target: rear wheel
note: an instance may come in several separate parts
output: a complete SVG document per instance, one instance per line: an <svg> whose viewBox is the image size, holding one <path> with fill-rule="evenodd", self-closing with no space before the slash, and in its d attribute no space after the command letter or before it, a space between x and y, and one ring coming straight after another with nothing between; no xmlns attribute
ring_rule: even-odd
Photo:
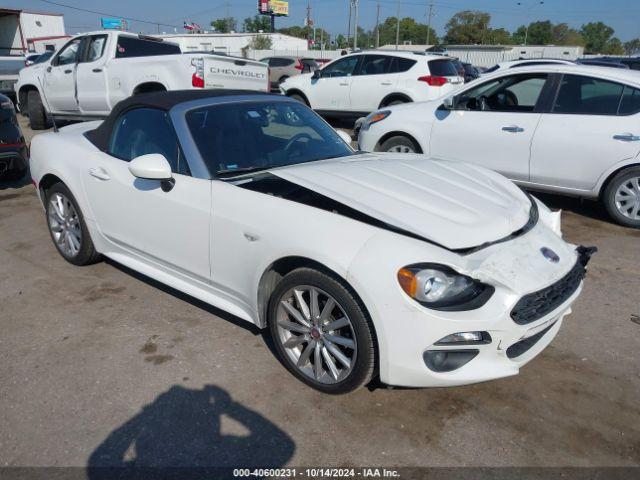
<svg viewBox="0 0 640 480"><path fill-rule="evenodd" d="M67 187L61 183L56 183L47 192L46 212L49 231L55 246L64 259L77 266L92 264L97 262L101 256L96 251L81 211L75 199Z"/></svg>
<svg viewBox="0 0 640 480"><path fill-rule="evenodd" d="M608 184L603 194L603 201L606 208L611 217L619 224L635 228L640 228L640 167L630 167L619 172Z"/></svg>
<svg viewBox="0 0 640 480"><path fill-rule="evenodd" d="M308 106L308 104L306 100L302 95L298 94L292 94L287 96L290 96L288 97L303 104Z"/></svg>
<svg viewBox="0 0 640 480"><path fill-rule="evenodd" d="M28 104L27 109L31 128L34 130L42 130L48 128L48 121L46 112L39 93L37 90L32 90L28 92Z"/></svg>
<svg viewBox="0 0 640 480"><path fill-rule="evenodd" d="M333 394L348 393L371 381L374 369L375 348L373 338L373 330L364 308L359 301L342 282L326 274L310 268L301 268L289 273L281 280L270 299L269 310L269 325L272 338L279 356L288 370L305 383L322 392Z"/></svg>
<svg viewBox="0 0 640 480"><path fill-rule="evenodd" d="M380 146L378 150L384 152L407 153L420 153L420 150L413 140L405 136L401 135L397 135L390 138L384 141Z"/></svg>

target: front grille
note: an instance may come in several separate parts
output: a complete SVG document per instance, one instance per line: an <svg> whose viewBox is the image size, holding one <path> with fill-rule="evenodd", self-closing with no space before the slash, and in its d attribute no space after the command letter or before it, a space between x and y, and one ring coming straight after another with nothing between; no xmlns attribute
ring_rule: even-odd
<svg viewBox="0 0 640 480"><path fill-rule="evenodd" d="M583 249L579 249L579 259L571 270L561 279L557 282L541 290L526 295L519 300L511 312L512 319L519 325L525 325L535 321L543 317L554 310L567 300L578 288L586 273L585 267L592 252L585 253Z"/></svg>
<svg viewBox="0 0 640 480"><path fill-rule="evenodd" d="M506 354L509 359L517 358L525 353L531 348L553 327L555 323L541 331L512 345L507 349Z"/></svg>

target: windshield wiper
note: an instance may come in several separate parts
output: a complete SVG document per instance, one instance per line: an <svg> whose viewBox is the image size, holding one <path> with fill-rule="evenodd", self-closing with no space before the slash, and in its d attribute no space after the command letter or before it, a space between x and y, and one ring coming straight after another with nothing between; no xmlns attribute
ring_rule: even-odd
<svg viewBox="0 0 640 480"><path fill-rule="evenodd" d="M255 166L251 167L247 167L231 169L220 170L217 172L217 176L222 178L231 177L239 175L267 170L274 167L267 166L269 167L260 167Z"/></svg>

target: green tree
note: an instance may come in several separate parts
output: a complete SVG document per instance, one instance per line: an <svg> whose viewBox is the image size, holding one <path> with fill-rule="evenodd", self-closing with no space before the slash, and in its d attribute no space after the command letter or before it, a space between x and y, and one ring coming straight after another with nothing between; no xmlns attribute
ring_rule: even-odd
<svg viewBox="0 0 640 480"><path fill-rule="evenodd" d="M427 32L428 26L424 24L416 22L414 18L406 17L400 20L400 28L399 43L403 45L406 41L416 45L424 45L427 40ZM380 45L391 44L395 44L396 38L397 21L395 17L389 17L379 26L380 36ZM432 27L429 35L429 44L435 44L439 43L439 39L434 29ZM369 40L369 44L375 45L375 30L368 32Z"/></svg>
<svg viewBox="0 0 640 480"><path fill-rule="evenodd" d="M485 43L491 17L489 13L479 11L466 10L455 13L445 26L446 32L444 39L445 43L450 44L459 44L464 45Z"/></svg>
<svg viewBox="0 0 640 480"><path fill-rule="evenodd" d="M237 23L236 19L232 17L227 18L223 18L212 20L210 24L216 32L221 33L228 33L232 31L237 31Z"/></svg>
<svg viewBox="0 0 640 480"><path fill-rule="evenodd" d="M619 46L621 48L620 40L612 38L614 33L614 29L600 21L598 22L591 22L582 26L580 32L585 41L585 47L588 53L605 53L610 50L615 49Z"/></svg>
<svg viewBox="0 0 640 480"><path fill-rule="evenodd" d="M552 43L556 45L584 46L585 44L584 38L582 36L578 31L570 27L565 23L560 23L553 26L552 33Z"/></svg>
<svg viewBox="0 0 640 480"><path fill-rule="evenodd" d="M499 28L495 29L488 29L486 36L486 43L494 45L509 45L513 43L512 37L509 31L503 28Z"/></svg>
<svg viewBox="0 0 640 480"><path fill-rule="evenodd" d="M249 48L256 50L270 50L272 47L272 41L270 37L266 35L256 35L249 43Z"/></svg>
<svg viewBox="0 0 640 480"><path fill-rule="evenodd" d="M249 17L244 19L243 26L243 32L257 33L261 31L266 32L271 32L271 24L270 17L265 15L255 15L253 18Z"/></svg>
<svg viewBox="0 0 640 480"><path fill-rule="evenodd" d="M624 51L626 55L632 55L637 53L640 52L640 38L636 38L631 40L624 43L623 46Z"/></svg>
<svg viewBox="0 0 640 480"><path fill-rule="evenodd" d="M608 55L623 55L625 52L622 42L616 37L612 37L606 44L602 52L603 54Z"/></svg>

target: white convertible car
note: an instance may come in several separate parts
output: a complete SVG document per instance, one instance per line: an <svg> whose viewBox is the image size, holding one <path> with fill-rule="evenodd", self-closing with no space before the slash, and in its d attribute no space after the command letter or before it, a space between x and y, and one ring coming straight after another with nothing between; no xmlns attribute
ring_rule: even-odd
<svg viewBox="0 0 640 480"><path fill-rule="evenodd" d="M139 95L120 102L105 121L79 124L35 137L31 149L31 174L45 209L51 237L60 254L72 264L85 265L105 256L270 331L283 364L302 381L326 393L344 393L367 383L376 375L385 384L422 387L463 385L513 375L552 341L581 290L586 265L593 249L571 245L560 237L560 217L497 173L469 164L429 160L426 156L355 152L344 138L307 107L286 97L243 91L180 91Z"/></svg>

